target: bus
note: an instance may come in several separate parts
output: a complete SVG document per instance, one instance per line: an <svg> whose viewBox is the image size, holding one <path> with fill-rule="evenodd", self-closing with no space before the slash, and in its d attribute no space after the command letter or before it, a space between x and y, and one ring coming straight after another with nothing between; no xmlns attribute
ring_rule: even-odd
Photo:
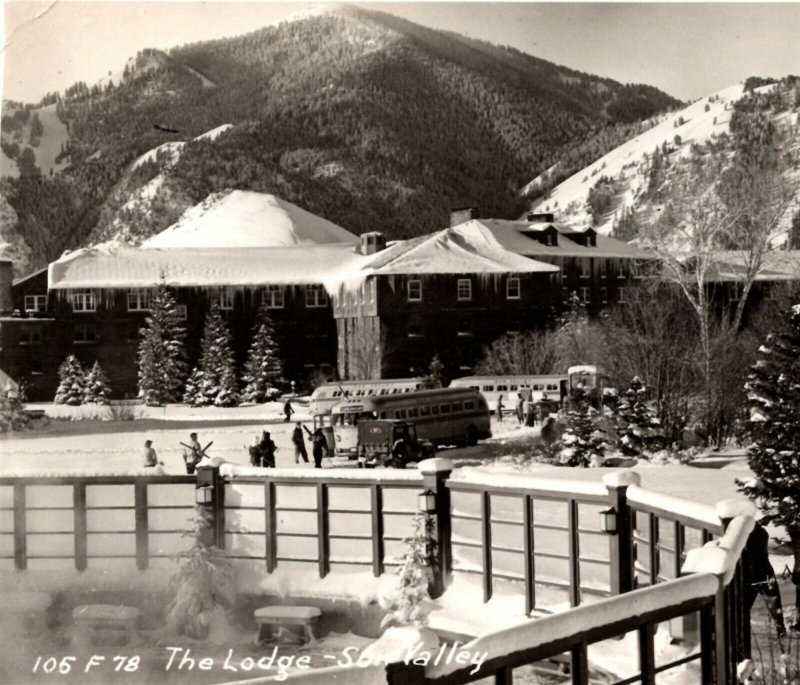
<svg viewBox="0 0 800 685"><path fill-rule="evenodd" d="M435 383L429 378L423 377L396 379L354 380L324 383L313 391L309 404L312 415L329 413L333 406L344 401L349 398L358 398L370 396L385 396L433 388Z"/></svg>
<svg viewBox="0 0 800 685"><path fill-rule="evenodd" d="M403 420L415 425L418 439L430 441L434 445L474 445L479 440L491 437L489 408L481 394L470 388L442 388L389 395L353 398L332 407L332 419L335 442L335 454L355 458L357 453L357 427L360 420L371 419L394 419Z"/></svg>
<svg viewBox="0 0 800 685"><path fill-rule="evenodd" d="M491 411L496 413L498 396L503 395L504 412L513 412L518 398L522 396L523 400L536 403L544 399L550 399L561 404L568 391L568 375L558 374L551 375L519 375L497 376L470 376L454 379L450 384L450 388L471 388L480 392L486 400Z"/></svg>

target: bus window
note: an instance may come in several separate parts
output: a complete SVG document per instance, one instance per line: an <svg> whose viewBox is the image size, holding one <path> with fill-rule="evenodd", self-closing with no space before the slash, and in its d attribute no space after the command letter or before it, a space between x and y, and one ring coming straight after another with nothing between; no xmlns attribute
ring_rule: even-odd
<svg viewBox="0 0 800 685"><path fill-rule="evenodd" d="M558 386L554 384L547 384L547 390L552 391L558 390Z"/></svg>
<svg viewBox="0 0 800 685"><path fill-rule="evenodd" d="M391 394L396 394L400 392L400 389L396 388L393 388L391 392Z"/></svg>
<svg viewBox="0 0 800 685"><path fill-rule="evenodd" d="M451 408L449 404L443 404L445 405L441 405L440 410L441 414L449 414L451 410Z"/></svg>
<svg viewBox="0 0 800 685"><path fill-rule="evenodd" d="M544 385L542 384L534 384L533 389L537 391L541 391L544 390Z"/></svg>
<svg viewBox="0 0 800 685"><path fill-rule="evenodd" d="M464 409L467 410L473 410L474 408L474 401L470 400L464 402Z"/></svg>
<svg viewBox="0 0 800 685"><path fill-rule="evenodd" d="M410 408L408 411L408 417L410 418L414 418L418 417L420 411L416 408Z"/></svg>
<svg viewBox="0 0 800 685"><path fill-rule="evenodd" d="M452 404L452 411L454 412L458 412L463 410L463 403L459 402L457 402Z"/></svg>
<svg viewBox="0 0 800 685"><path fill-rule="evenodd" d="M384 395L388 394L388 389L384 388L382 389L381 389L379 393L380 395Z"/></svg>
<svg viewBox="0 0 800 685"><path fill-rule="evenodd" d="M388 418L388 415L386 411L381 411L379 414L379 418L384 419Z"/></svg>
<svg viewBox="0 0 800 685"><path fill-rule="evenodd" d="M406 417L406 410L404 409L400 409L395 412L396 416L396 418L401 419L405 419Z"/></svg>
<svg viewBox="0 0 800 685"><path fill-rule="evenodd" d="M517 389L517 385L515 384L511 384L509 387L510 390L512 391L516 391Z"/></svg>
<svg viewBox="0 0 800 685"><path fill-rule="evenodd" d="M375 394L375 390L371 388L368 391L368 395L373 396Z"/></svg>
<svg viewBox="0 0 800 685"><path fill-rule="evenodd" d="M497 387L497 391L507 391L508 389L506 385L498 385Z"/></svg>
<svg viewBox="0 0 800 685"><path fill-rule="evenodd" d="M486 385L488 386L483 386L483 391L485 392L490 391L488 392L494 391L494 386L492 385Z"/></svg>
<svg viewBox="0 0 800 685"><path fill-rule="evenodd" d="M434 405L430 407L431 413L434 415L438 415L439 413L439 409L438 405Z"/></svg>
<svg viewBox="0 0 800 685"><path fill-rule="evenodd" d="M430 406L421 406L419 409L420 416L422 417L426 416L430 416L431 412L431 410Z"/></svg>

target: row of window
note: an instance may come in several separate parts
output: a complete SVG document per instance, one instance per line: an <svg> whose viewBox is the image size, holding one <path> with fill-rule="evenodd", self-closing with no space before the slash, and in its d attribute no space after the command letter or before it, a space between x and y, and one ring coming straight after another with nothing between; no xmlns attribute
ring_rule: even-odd
<svg viewBox="0 0 800 685"><path fill-rule="evenodd" d="M70 298L74 312L95 312L97 308L97 298L95 290L72 290ZM152 290L148 289L132 289L127 292L127 311L145 311L149 309ZM310 308L325 307L328 303L328 297L327 293L322 285L306 285L305 290L305 305ZM270 308L283 308L285 304L285 289L281 286L268 286L262 289L262 301ZM218 288L214 294L213 303L217 304L221 310L229 311L233 309L235 293L234 289L224 288ZM25 297L25 305L26 311L43 311L46 307L46 295L30 295ZM177 305L182 311L182 318L185 318L186 305Z"/></svg>
<svg viewBox="0 0 800 685"><path fill-rule="evenodd" d="M457 402L439 405L426 405L404 409L387 410L379 412L379 418L384 419L409 419L433 416L446 415L463 411L475 411L475 403L472 399L462 402Z"/></svg>
<svg viewBox="0 0 800 685"><path fill-rule="evenodd" d="M587 287L582 287L576 290L581 300L585 304L591 304L591 288ZM562 303L569 304L571 299L573 290L567 287L562 287ZM608 289L602 286L599 290L600 303L604 304L608 304ZM625 297L626 287L617 287L618 303L626 303Z"/></svg>
<svg viewBox="0 0 800 685"><path fill-rule="evenodd" d="M457 280L457 301L471 301L473 296L472 289L472 280L467 278ZM422 281L417 279L412 279L407 282L407 300L413 302L423 301ZM520 279L512 277L506 280L506 299L511 300L517 300L521 298L521 290Z"/></svg>
<svg viewBox="0 0 800 685"><path fill-rule="evenodd" d="M411 317L408 322L407 331L408 337L424 337L425 333L424 324L421 318L415 317ZM469 336L473 334L472 324L472 320L469 315L459 316L457 323L457 334L460 336Z"/></svg>
<svg viewBox="0 0 800 685"><path fill-rule="evenodd" d="M592 259L586 258L578 258L579 270L579 275L581 279L590 279L592 271ZM630 276L637 279L642 278L643 265L635 260L631 260L627 262L630 269ZM599 278L606 279L608 275L608 263L606 259L597 259ZM625 261L619 261L617 264L617 279L627 279L629 275L624 268Z"/></svg>

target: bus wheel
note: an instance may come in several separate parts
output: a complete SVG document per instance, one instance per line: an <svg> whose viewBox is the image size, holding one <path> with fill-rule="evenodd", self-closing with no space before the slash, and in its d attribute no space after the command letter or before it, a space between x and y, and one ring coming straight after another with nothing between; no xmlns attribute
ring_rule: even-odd
<svg viewBox="0 0 800 685"><path fill-rule="evenodd" d="M478 438L477 431L474 425L470 425L467 431L466 438L466 444L469 446L474 446L478 443Z"/></svg>

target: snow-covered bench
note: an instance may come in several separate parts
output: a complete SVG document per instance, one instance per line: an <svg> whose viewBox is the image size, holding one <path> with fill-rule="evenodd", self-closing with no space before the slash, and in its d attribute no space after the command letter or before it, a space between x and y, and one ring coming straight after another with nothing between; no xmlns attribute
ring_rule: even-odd
<svg viewBox="0 0 800 685"><path fill-rule="evenodd" d="M0 596L0 615L3 625L3 633L6 637L25 638L34 638L43 634L46 628L46 612L51 604L51 598L49 594L44 592L2 592Z"/></svg>
<svg viewBox="0 0 800 685"><path fill-rule="evenodd" d="M255 641L257 646L269 637L277 637L281 635L284 626L302 626L306 642L313 642L315 638L313 630L321 613L320 608L309 606L290 606L276 605L257 609L254 613L257 624L257 635ZM265 626L277 626L278 630L276 634L265 636L264 631Z"/></svg>
<svg viewBox="0 0 800 685"><path fill-rule="evenodd" d="M139 614L139 610L133 607L121 605L97 604L77 606L73 611L73 619L75 623L75 639L78 644L89 645L95 642L112 642L116 644L134 644L138 643L137 625Z"/></svg>

